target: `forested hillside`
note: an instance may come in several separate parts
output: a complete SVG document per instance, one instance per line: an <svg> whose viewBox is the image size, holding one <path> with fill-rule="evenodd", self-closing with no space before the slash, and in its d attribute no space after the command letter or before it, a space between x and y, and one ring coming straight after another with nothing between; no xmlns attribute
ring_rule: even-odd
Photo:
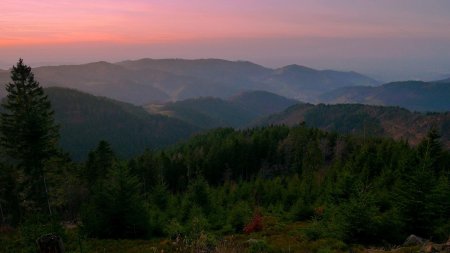
<svg viewBox="0 0 450 253"><path fill-rule="evenodd" d="M300 101L281 96L276 94L264 91L245 91L247 92L242 92L233 96L227 99L232 103L235 104L246 110L254 113L258 117L266 116L272 114L280 112L295 104L301 103Z"/></svg>
<svg viewBox="0 0 450 253"><path fill-rule="evenodd" d="M177 142L188 137L199 129L194 126L178 120L159 115L150 115L143 108L102 97L98 97L74 90L54 87L45 90L49 97L55 112L55 120L60 126L61 139L60 140L61 147L66 151L76 160L85 160L89 151L95 147L100 140L108 141L120 157L128 158L142 152L146 149L163 147Z"/></svg>
<svg viewBox="0 0 450 253"><path fill-rule="evenodd" d="M449 179L450 153L439 144L438 135L433 131L415 148L406 143L383 138L357 138L353 136L328 133L300 126L291 128L280 126L246 130L218 129L171 148L159 151L149 151L128 161L119 161L107 143L101 143L90 155L87 163L78 165L61 161L48 168L48 183L52 208L65 220L81 219L84 236L95 238L176 238L185 235L186 241L174 244L187 250L193 247L219 247L228 235L239 235L234 239L229 239L234 246L246 248L245 239L254 238L256 244L266 251L281 252L289 248L297 250L312 250L315 241L333 238L326 246L340 252L348 250L351 244L376 245L402 243L408 234L416 234L440 242L448 237L450 206L449 200L450 188ZM10 207L16 205L8 196L3 203L7 223L18 219ZM170 245L158 245L169 251Z"/></svg>
<svg viewBox="0 0 450 253"><path fill-rule="evenodd" d="M210 129L220 127L239 127L247 124L257 117L254 112L247 110L220 98L206 97L204 98L189 99L162 105L150 105L145 108L151 113L161 114L169 117L176 118L194 125L203 129Z"/></svg>
<svg viewBox="0 0 450 253"><path fill-rule="evenodd" d="M448 128L430 125L420 141L412 145L405 140L397 140L384 136L386 122L403 126L394 120L405 121L411 129L415 122L428 121L428 117L445 118L448 114L416 115L403 109L355 105L333 106L301 104L291 107L284 114L301 109L304 119L328 130L324 131L302 124L265 126L238 130L231 128L217 128L165 148L154 148L189 136L196 128L180 121L161 116L149 115L143 108L62 88L43 89L35 79L30 67L20 60L11 72L12 81L5 86L8 93L2 104L0 148L0 252L36 252L36 245L47 244L49 248L61 247L63 241L67 252L312 252L364 252L365 248L380 247L397 251L407 236L413 234L440 244L425 244L444 249L450 230L450 151L443 144L441 136L448 136ZM84 163L74 161L65 153L71 149L81 152L93 145ZM400 251L411 252L419 250L421 242ZM121 152L141 152L125 159ZM153 148L141 151L147 145Z"/></svg>
<svg viewBox="0 0 450 253"><path fill-rule="evenodd" d="M209 129L219 127L246 127L252 122L259 118L280 112L292 105L299 103L298 101L280 96L273 93L262 91L247 91L235 95L227 99L223 99L210 97L205 97L161 104L151 104L144 107L151 113L160 114L179 119L203 129Z"/></svg>
<svg viewBox="0 0 450 253"><path fill-rule="evenodd" d="M450 113L426 113L411 112L405 109L397 107L375 106L356 104L320 105L304 104L300 104L291 107L281 113L272 115L266 118L260 120L254 125L278 125L282 124L292 126L305 122L308 126L322 129L328 131L336 131L342 133L355 134L361 136L384 136L407 141L411 144L416 145L424 138L430 129L434 127L443 134L441 140L446 147L450 149Z"/></svg>

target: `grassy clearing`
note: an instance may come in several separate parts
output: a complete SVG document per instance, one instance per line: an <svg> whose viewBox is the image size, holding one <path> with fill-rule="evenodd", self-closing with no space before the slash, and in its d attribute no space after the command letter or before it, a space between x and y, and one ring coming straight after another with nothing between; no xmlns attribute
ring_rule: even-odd
<svg viewBox="0 0 450 253"><path fill-rule="evenodd" d="M258 233L246 234L220 235L203 233L197 240L189 241L182 237L171 240L163 238L148 240L118 240L92 239L80 237L77 228L66 229L66 238L64 242L67 253L132 253L193 252L238 253L255 253L259 252L278 253L289 253L293 252L306 253L350 252L361 253L384 253L388 252L397 253L408 253L417 252L418 248L399 248L388 251L380 249L368 248L358 245L350 246L341 241L334 239L324 238L316 240L310 240L305 232L312 223L304 222L286 223L277 219L276 217L265 217L264 222L264 229ZM25 253L32 252L29 247L25 250L20 237L20 232L16 230L11 230L0 233L0 253Z"/></svg>

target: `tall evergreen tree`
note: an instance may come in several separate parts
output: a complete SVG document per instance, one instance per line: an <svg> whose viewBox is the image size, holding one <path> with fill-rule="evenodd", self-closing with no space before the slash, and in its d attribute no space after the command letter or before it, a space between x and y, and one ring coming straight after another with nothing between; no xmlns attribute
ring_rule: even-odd
<svg viewBox="0 0 450 253"><path fill-rule="evenodd" d="M88 184L90 188L94 187L94 186L100 179L104 179L113 167L113 165L117 162L117 158L109 143L103 140L99 142L99 143L95 150L91 151L88 156L88 159L86 163L84 176L85 176Z"/></svg>
<svg viewBox="0 0 450 253"><path fill-rule="evenodd" d="M149 227L148 221L149 219L144 200L140 193L141 187L139 183L138 178L130 174L129 168L120 164L116 164L104 179L96 185L96 189L93 193L89 202L85 207L82 213L83 225L86 233L90 236L102 238L142 238L147 235Z"/></svg>
<svg viewBox="0 0 450 253"><path fill-rule="evenodd" d="M52 155L56 154L58 138L58 127L54 121L50 101L44 93L43 89L35 79L30 67L24 64L21 58L11 71L11 76L12 82L6 84L7 97L3 104L4 111L1 115L1 122L0 129L2 134L0 139L2 145L11 161L23 171L24 177L22 184L23 203L27 204L31 208L41 209L47 207L51 213L46 192L47 191L45 183L44 168L45 161L49 159Z"/></svg>

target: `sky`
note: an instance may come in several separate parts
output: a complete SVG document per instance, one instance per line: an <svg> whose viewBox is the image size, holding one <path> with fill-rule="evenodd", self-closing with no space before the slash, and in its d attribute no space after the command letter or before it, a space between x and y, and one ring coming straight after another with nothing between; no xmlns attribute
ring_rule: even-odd
<svg viewBox="0 0 450 253"><path fill-rule="evenodd" d="M321 69L353 70L368 74L380 80L431 79L450 74L450 0L444 0L71 0L0 0L0 67L5 69L13 65L20 56L31 66L86 63L103 60L113 62L130 59L151 58L220 58L232 60L249 60L268 67L279 67L289 64L298 64Z"/></svg>

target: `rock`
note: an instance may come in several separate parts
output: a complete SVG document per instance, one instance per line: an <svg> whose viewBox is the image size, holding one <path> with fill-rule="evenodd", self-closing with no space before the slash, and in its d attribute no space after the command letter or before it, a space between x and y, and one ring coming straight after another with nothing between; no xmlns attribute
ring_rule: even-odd
<svg viewBox="0 0 450 253"><path fill-rule="evenodd" d="M442 249L441 251L446 253L450 253L450 236L448 240L444 245L443 243Z"/></svg>
<svg viewBox="0 0 450 253"><path fill-rule="evenodd" d="M422 248L421 252L426 253L437 253L441 251L437 249L433 243L428 243Z"/></svg>
<svg viewBox="0 0 450 253"><path fill-rule="evenodd" d="M250 244L254 244L259 243L259 240L251 238L248 240L247 239L247 243Z"/></svg>
<svg viewBox="0 0 450 253"><path fill-rule="evenodd" d="M38 248L38 252L41 253L64 253L64 248L62 240L58 235L52 234L47 234L40 237L36 240L36 243Z"/></svg>
<svg viewBox="0 0 450 253"><path fill-rule="evenodd" d="M410 235L405 241L403 245L406 246L415 246L422 245L426 243L426 240L422 238L415 235Z"/></svg>

